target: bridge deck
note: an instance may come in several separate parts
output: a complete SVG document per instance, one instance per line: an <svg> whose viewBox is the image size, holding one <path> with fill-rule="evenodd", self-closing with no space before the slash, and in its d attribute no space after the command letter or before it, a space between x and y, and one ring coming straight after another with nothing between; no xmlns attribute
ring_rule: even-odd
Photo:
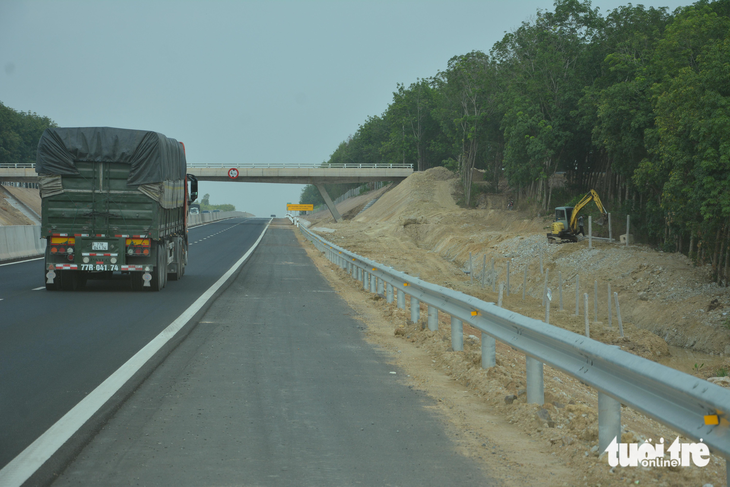
<svg viewBox="0 0 730 487"><path fill-rule="evenodd" d="M399 181L409 176L413 172L412 165L380 165L376 164L346 165L325 168L312 164L281 165L271 164L246 164L225 166L221 164L189 164L188 173L192 174L202 181L279 183L300 184L361 183L376 181ZM0 165L0 181L25 182L37 182L37 177L33 164L18 164L16 165ZM237 177L233 178L229 176L229 170L234 168L238 171Z"/></svg>

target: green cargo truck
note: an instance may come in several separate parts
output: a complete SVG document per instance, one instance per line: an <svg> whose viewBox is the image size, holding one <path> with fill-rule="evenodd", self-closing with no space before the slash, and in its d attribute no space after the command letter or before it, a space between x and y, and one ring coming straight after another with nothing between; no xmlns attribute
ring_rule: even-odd
<svg viewBox="0 0 730 487"><path fill-rule="evenodd" d="M47 240L44 274L47 290L78 290L84 287L88 279L110 279L116 274L129 275L132 289L160 291L169 280L178 280L184 275L188 252L187 208L197 197L197 179L187 173L184 145L157 132L100 127L96 128L49 128L43 134L38 145L36 169L42 201L42 237Z"/></svg>

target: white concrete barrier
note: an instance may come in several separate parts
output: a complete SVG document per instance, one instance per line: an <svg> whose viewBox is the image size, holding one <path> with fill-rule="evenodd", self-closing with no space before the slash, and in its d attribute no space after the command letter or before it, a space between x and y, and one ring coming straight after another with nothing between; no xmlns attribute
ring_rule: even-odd
<svg viewBox="0 0 730 487"><path fill-rule="evenodd" d="M26 258L38 257L43 255L45 251L46 243L45 239L41 239L40 230L40 226L34 225L17 225L13 226L0 226L0 261L18 260Z"/></svg>

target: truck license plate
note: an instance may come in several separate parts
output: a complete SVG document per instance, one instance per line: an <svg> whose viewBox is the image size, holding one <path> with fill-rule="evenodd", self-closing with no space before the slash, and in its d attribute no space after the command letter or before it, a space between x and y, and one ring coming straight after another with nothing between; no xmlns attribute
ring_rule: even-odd
<svg viewBox="0 0 730 487"><path fill-rule="evenodd" d="M98 242L94 241L96 242L92 242L92 250L101 250L105 251L108 250L108 242Z"/></svg>

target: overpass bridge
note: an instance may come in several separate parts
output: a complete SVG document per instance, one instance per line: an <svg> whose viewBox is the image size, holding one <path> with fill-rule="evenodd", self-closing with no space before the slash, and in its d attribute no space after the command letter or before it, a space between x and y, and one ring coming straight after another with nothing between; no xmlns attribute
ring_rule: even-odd
<svg viewBox="0 0 730 487"><path fill-rule="evenodd" d="M391 181L398 183L413 173L413 164L334 164L328 165L309 163L292 163L286 164L258 163L231 164L227 163L189 163L187 172L197 177L199 181L280 183L289 184L310 184L316 186L336 221L340 221L341 217L325 189L324 184L362 183L380 181ZM0 181L37 183L35 164L26 163L24 164L0 164Z"/></svg>

